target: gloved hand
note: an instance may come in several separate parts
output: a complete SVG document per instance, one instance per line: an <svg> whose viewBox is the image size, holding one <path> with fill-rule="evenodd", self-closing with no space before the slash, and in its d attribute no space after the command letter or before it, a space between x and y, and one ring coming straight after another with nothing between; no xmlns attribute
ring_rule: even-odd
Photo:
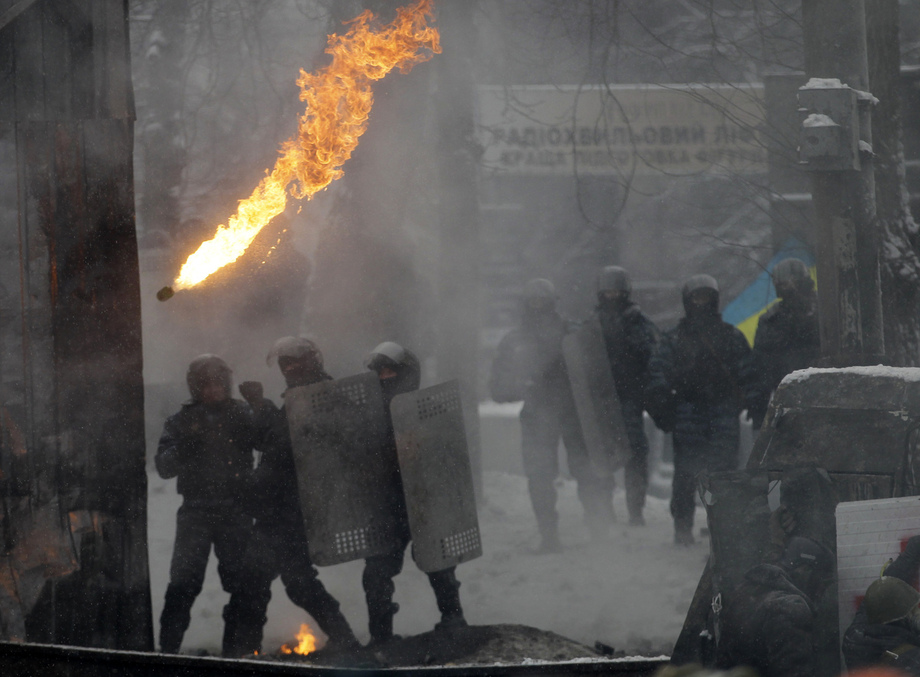
<svg viewBox="0 0 920 677"><path fill-rule="evenodd" d="M255 408L261 405L264 398L264 392L263 385L257 381L246 381L239 384L238 388L241 395L249 404Z"/></svg>
<svg viewBox="0 0 920 677"><path fill-rule="evenodd" d="M667 433L673 432L675 426L676 412L676 406L673 393L660 390L647 392L646 401L646 409L658 428Z"/></svg>
<svg viewBox="0 0 920 677"><path fill-rule="evenodd" d="M795 517L792 511L786 505L780 505L779 508L770 515L769 524L770 546L770 558L775 561L779 559L784 551L788 537L792 535L797 525Z"/></svg>

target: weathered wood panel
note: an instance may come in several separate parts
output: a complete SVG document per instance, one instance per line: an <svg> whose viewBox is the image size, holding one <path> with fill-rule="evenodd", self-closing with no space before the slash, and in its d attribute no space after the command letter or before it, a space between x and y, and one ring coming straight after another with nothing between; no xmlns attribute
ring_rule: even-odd
<svg viewBox="0 0 920 677"><path fill-rule="evenodd" d="M133 109L125 0L39 0L0 30L0 221L0 403L21 428L28 464L27 500L31 506L53 506L49 525L60 522L79 554L80 570L49 583L27 618L26 631L32 639L114 648L149 649L153 644L146 543L146 491L139 277L134 220L133 165Z"/></svg>

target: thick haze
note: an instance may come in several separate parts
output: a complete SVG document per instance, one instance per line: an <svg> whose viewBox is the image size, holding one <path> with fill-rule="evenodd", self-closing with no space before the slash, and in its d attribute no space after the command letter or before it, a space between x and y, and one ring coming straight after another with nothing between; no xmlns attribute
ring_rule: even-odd
<svg viewBox="0 0 920 677"><path fill-rule="evenodd" d="M278 146L293 133L300 108L295 80L300 68L310 71L325 64L325 35L368 6L390 19L395 2L276 1L255 3L134 0L130 6L137 115L135 164L144 312L144 345L149 459L164 418L187 396L183 378L189 361L202 352L218 353L233 366L236 381L259 379L276 403L284 383L264 359L275 338L300 333L317 339L333 377L361 371L363 356L380 341L395 340L414 348L425 360L426 384L436 379L438 350L445 345L438 318L453 311L440 296L453 280L444 280L440 205L450 198L478 203L478 280L469 280L469 294L480 299L478 316L464 318L479 336L476 379L481 400L488 399L483 384L497 340L517 321L519 288L530 277L546 277L557 283L562 313L581 319L593 308L595 273L604 265L623 265L631 272L637 301L665 329L681 315L678 290L685 277L706 271L720 280L723 306L751 282L779 244L803 231L771 212L766 172L735 173L722 167L680 176L663 171L528 174L480 163L475 194L449 194L437 171L444 154L472 152L485 159L495 131L478 126L476 136L451 147L439 135L437 102L447 99L436 62L470 55L473 85L506 88L506 108L523 120L533 111L514 97L515 85L581 89L636 84L758 85L766 74L789 73L802 69L799 2L756 3L757 12L733 2L470 1L477 36L471 45L444 44L444 53L404 74L394 72L377 85L369 127L341 178L313 200L288 209L288 231L276 222L261 235L252 252L202 286L158 304L153 294L173 279L182 261L223 222L274 161ZM779 133L759 125L756 136L762 148ZM905 61L920 62L920 51L905 39ZM915 32L916 16L904 15L904 32ZM807 184L783 192L807 193ZM684 590L688 581L666 581ZM472 107L480 123L479 100ZM680 617L683 607L666 611Z"/></svg>

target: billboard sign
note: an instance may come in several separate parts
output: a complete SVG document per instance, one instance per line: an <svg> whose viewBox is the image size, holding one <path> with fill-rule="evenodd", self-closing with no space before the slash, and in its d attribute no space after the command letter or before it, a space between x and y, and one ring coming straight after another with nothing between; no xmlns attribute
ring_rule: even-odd
<svg viewBox="0 0 920 677"><path fill-rule="evenodd" d="M479 86L479 136L484 148L483 165L497 172L532 175L565 174L635 176L689 175L705 172L740 173L766 173L767 155L762 133L765 120L762 85L700 85L524 86Z"/></svg>

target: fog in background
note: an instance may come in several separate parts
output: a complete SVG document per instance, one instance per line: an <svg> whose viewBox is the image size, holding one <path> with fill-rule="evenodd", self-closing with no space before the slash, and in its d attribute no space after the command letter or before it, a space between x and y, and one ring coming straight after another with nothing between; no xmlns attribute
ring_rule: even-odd
<svg viewBox="0 0 920 677"><path fill-rule="evenodd" d="M138 232L141 251L148 455L151 460L163 421L187 396L183 375L190 360L204 351L222 355L234 369L236 382L258 379L277 403L284 383L264 358L277 337L300 333L316 339L335 378L361 371L363 356L380 341L395 340L415 349L424 359L426 384L439 379L437 357L446 342L439 318L458 311L477 331L477 383L480 401L489 397L483 385L497 340L517 322L520 287L533 276L555 281L563 314L582 319L593 309L595 274L604 265L624 265L632 274L636 300L665 329L681 316L679 289L685 277L705 271L720 280L723 306L750 283L785 239L801 234L801 225L784 221L772 212L765 174L735 174L719 167L689 176L585 173L528 175L485 163L491 131L481 126L458 146L447 145L439 133L437 103L450 88L439 78L438 63L467 50L474 84L507 88L507 107L525 117L529 111L512 93L516 85L586 88L633 84L758 84L766 73L790 73L803 68L798 2L776 0L749 8L744 3L655 0L641 3L529 0L455 0L471 10L476 34L470 45L444 44L444 53L404 74L394 72L377 85L368 129L340 179L310 202L295 203L260 236L250 252L205 284L160 304L154 292L172 281L184 259L227 218L273 164L280 144L293 134L302 107L295 82L300 67L310 72L326 64L325 36L367 6L389 21L398 2L135 0L131 4L132 51L137 111L135 164ZM477 313L445 303L443 225L438 209L451 187L439 180L439 161L454 151L478 157L476 192L452 196L478 204L476 275L468 292L479 300ZM677 607L662 611L679 618L697 572L688 572L688 581L664 581L682 591ZM904 62L920 62L916 41L904 40ZM506 449L483 448L483 455L518 455L513 434ZM903 30L915 34L916 16L904 13Z"/></svg>
<svg viewBox="0 0 920 677"><path fill-rule="evenodd" d="M629 83L756 83L765 67L799 68L800 41L793 3L770 3L756 13L729 5L714 13L701 4L653 2L634 8L606 2L469 2L475 26L474 44L444 45L445 53L403 75L395 71L377 85L369 127L341 178L312 201L290 206L288 232L273 224L244 258L203 285L160 305L152 294L173 279L183 260L227 218L273 163L280 144L292 134L302 107L294 81L301 67L311 72L325 64L325 35L368 6L389 21L397 2L194 2L138 0L130 5L136 103L136 186L144 291L146 381L151 389L169 389L167 410L175 406L188 361L201 352L216 352L230 361L238 380L265 380L269 395L281 393L281 381L263 360L276 337L300 332L318 339L334 376L359 371L363 355L382 339L404 342L429 359L437 353L439 294L443 286L440 245L438 153L450 153L439 140L434 101L439 89L436 63L469 49L474 85L602 86ZM709 271L723 284L723 303L746 286L772 253L774 236L767 216L764 177L716 171L689 177L580 174L529 176L479 164L478 194L457 197L479 202L479 271L479 316L468 321L481 327L480 373L487 371L491 348L517 318L519 287L532 276L548 277L558 285L561 312L578 319L588 313L594 304L594 277L601 266L618 263L630 269L639 302L662 326L672 324L680 314L678 288L684 277ZM481 156L490 136L481 126L467 143ZM148 424L157 427L166 411L157 411ZM427 360L428 376L436 377L434 360Z"/></svg>

